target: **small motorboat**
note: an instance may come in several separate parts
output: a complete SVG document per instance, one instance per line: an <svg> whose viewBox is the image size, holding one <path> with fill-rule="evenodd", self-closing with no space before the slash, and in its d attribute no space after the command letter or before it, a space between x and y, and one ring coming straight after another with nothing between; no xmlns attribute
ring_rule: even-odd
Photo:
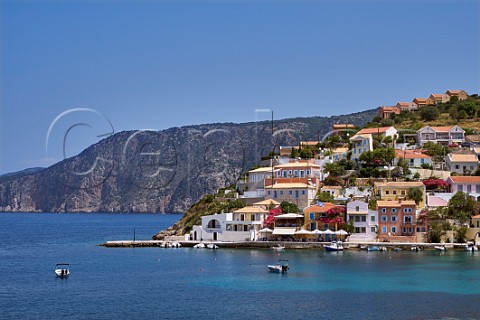
<svg viewBox="0 0 480 320"><path fill-rule="evenodd" d="M326 251L342 251L344 249L341 241L332 241L330 245L325 246Z"/></svg>
<svg viewBox="0 0 480 320"><path fill-rule="evenodd" d="M201 249L202 248L206 248L205 244L201 242L193 246L193 248Z"/></svg>
<svg viewBox="0 0 480 320"><path fill-rule="evenodd" d="M284 260L280 259L278 264L273 265L269 265L267 266L270 272L273 273L287 273L289 269L288 262L288 260Z"/></svg>
<svg viewBox="0 0 480 320"><path fill-rule="evenodd" d="M446 251L446 247L442 245L438 245L433 247L435 248L433 249L440 251Z"/></svg>
<svg viewBox="0 0 480 320"><path fill-rule="evenodd" d="M368 246L367 251L387 251L387 248L384 246L377 246L371 245L373 246Z"/></svg>
<svg viewBox="0 0 480 320"><path fill-rule="evenodd" d="M69 268L69 264L67 263L57 263L56 266L55 273L57 277L64 278L68 277L70 274Z"/></svg>
<svg viewBox="0 0 480 320"><path fill-rule="evenodd" d="M220 248L216 245L211 243L206 246L208 249L216 249Z"/></svg>
<svg viewBox="0 0 480 320"><path fill-rule="evenodd" d="M471 242L467 242L467 244L465 246L465 250L471 252L476 252L478 251L478 247L473 243Z"/></svg>
<svg viewBox="0 0 480 320"><path fill-rule="evenodd" d="M283 246L279 244L278 245L271 248L272 250L281 251L285 249L285 248L284 244Z"/></svg>
<svg viewBox="0 0 480 320"><path fill-rule="evenodd" d="M172 244L171 242L171 247L174 248L180 248L181 246L182 245L178 242L173 242Z"/></svg>
<svg viewBox="0 0 480 320"><path fill-rule="evenodd" d="M414 245L412 246L411 246L410 250L413 251L417 252L422 250L421 249L419 246Z"/></svg>

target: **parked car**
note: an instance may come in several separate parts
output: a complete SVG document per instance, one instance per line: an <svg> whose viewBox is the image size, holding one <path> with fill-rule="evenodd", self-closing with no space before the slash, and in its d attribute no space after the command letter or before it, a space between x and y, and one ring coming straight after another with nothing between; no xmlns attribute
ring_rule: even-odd
<svg viewBox="0 0 480 320"><path fill-rule="evenodd" d="M461 147L467 148L471 147L472 143L470 142L462 142L461 145Z"/></svg>
<svg viewBox="0 0 480 320"><path fill-rule="evenodd" d="M456 143L452 143L447 146L450 148L455 148L460 146Z"/></svg>

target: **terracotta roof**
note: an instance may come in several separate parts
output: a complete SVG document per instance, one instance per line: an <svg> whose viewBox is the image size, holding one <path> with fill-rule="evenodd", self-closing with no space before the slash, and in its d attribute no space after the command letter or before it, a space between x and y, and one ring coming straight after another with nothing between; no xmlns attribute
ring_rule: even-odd
<svg viewBox="0 0 480 320"><path fill-rule="evenodd" d="M339 186L324 186L320 189L324 190L322 189L340 189L343 187Z"/></svg>
<svg viewBox="0 0 480 320"><path fill-rule="evenodd" d="M269 213L269 211L267 211L258 207L248 206L247 206L234 211L234 213Z"/></svg>
<svg viewBox="0 0 480 320"><path fill-rule="evenodd" d="M286 168L303 167L314 167L318 168L321 166L312 163L300 162L294 162L296 163L291 163L276 165L275 168Z"/></svg>
<svg viewBox="0 0 480 320"><path fill-rule="evenodd" d="M479 161L476 155L472 154L450 154L448 157L450 158L451 162L474 162L478 163Z"/></svg>
<svg viewBox="0 0 480 320"><path fill-rule="evenodd" d="M428 98L414 98L413 101L423 102L426 103L427 99Z"/></svg>
<svg viewBox="0 0 480 320"><path fill-rule="evenodd" d="M465 90L447 90L447 92L445 93L449 94L447 93L454 94L458 94L463 91Z"/></svg>
<svg viewBox="0 0 480 320"><path fill-rule="evenodd" d="M397 105L404 106L405 106L409 107L411 103L412 102L398 102Z"/></svg>
<svg viewBox="0 0 480 320"><path fill-rule="evenodd" d="M312 205L304 209L304 213L321 213L325 212L334 207L335 207L335 204L329 202L325 202L324 204L323 202L323 206L320 206L316 204L314 205Z"/></svg>
<svg viewBox="0 0 480 320"><path fill-rule="evenodd" d="M314 189L315 187L302 183L278 183L271 186L267 186L264 188L269 189L297 189L310 188Z"/></svg>
<svg viewBox="0 0 480 320"><path fill-rule="evenodd" d="M480 215L474 215L476 216L472 216L471 218L480 219Z"/></svg>
<svg viewBox="0 0 480 320"><path fill-rule="evenodd" d="M443 94L431 94L431 96L434 96L432 97L442 99L443 98Z"/></svg>
<svg viewBox="0 0 480 320"><path fill-rule="evenodd" d="M268 205L272 204L275 205L279 205L280 203L272 199L269 199L265 200L253 203L253 205Z"/></svg>
<svg viewBox="0 0 480 320"><path fill-rule="evenodd" d="M373 134L384 133L389 129L393 127L379 127L377 128L365 128L359 131L356 135L369 134Z"/></svg>
<svg viewBox="0 0 480 320"><path fill-rule="evenodd" d="M374 182L374 186L377 187L414 187L423 186L425 185L421 182Z"/></svg>
<svg viewBox="0 0 480 320"><path fill-rule="evenodd" d="M415 159L420 158L431 159L431 156L429 156L425 154L418 151L410 150L395 150L396 156L396 158Z"/></svg>
<svg viewBox="0 0 480 320"><path fill-rule="evenodd" d="M394 106L383 106L379 108L383 111L400 111L398 107Z"/></svg>
<svg viewBox="0 0 480 320"><path fill-rule="evenodd" d="M377 201L377 207L400 207L403 205L411 205L415 206L416 205L415 201L411 200L405 200L400 202L396 201L386 201L381 200Z"/></svg>
<svg viewBox="0 0 480 320"><path fill-rule="evenodd" d="M469 183L476 184L480 183L480 176L450 176L449 179L451 179L455 184L464 183Z"/></svg>

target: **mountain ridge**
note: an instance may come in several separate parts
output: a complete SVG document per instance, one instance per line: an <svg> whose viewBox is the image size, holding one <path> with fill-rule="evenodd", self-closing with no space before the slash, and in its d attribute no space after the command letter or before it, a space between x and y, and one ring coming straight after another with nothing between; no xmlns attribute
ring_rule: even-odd
<svg viewBox="0 0 480 320"><path fill-rule="evenodd" d="M158 131L129 130L115 133L90 146L78 154L37 172L28 172L10 178L0 175L0 211L9 212L140 212L167 213L184 212L206 194L231 184L244 172L260 162L261 157L282 145L295 145L302 140L315 140L329 131L333 123L351 123L361 126L368 122L376 113L375 109L345 115L324 117L302 117L274 120L275 136L271 134L271 120L243 123L212 123L169 128Z"/></svg>

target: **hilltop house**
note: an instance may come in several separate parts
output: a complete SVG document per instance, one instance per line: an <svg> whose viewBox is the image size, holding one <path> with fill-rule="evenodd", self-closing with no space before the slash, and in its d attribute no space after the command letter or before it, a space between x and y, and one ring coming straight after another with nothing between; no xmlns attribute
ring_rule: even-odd
<svg viewBox="0 0 480 320"><path fill-rule="evenodd" d="M407 242L411 241L415 241L416 213L416 205L414 201L408 200L400 200L396 201L377 201L378 223L378 234L380 239L388 239L393 236L395 240L402 240Z"/></svg>
<svg viewBox="0 0 480 320"><path fill-rule="evenodd" d="M462 90L448 90L446 93L446 94L451 97L449 98L456 97L461 101L466 100L468 97L468 95L466 91Z"/></svg>
<svg viewBox="0 0 480 320"><path fill-rule="evenodd" d="M377 212L369 210L367 202L357 200L349 202L346 207L347 221L352 221L354 228L354 233L350 235L350 241L372 241L376 239L377 235L376 231L377 225Z"/></svg>
<svg viewBox="0 0 480 320"><path fill-rule="evenodd" d="M427 142L438 143L444 145L449 145L455 143L459 144L464 141L464 137L465 131L457 125L452 126L444 126L440 127L434 126L425 126L417 131L417 145L421 147Z"/></svg>
<svg viewBox="0 0 480 320"><path fill-rule="evenodd" d="M381 199L381 200L390 201L406 200L408 192L411 188L418 189L423 193L423 199L419 202L418 207L420 208L424 208L426 203L426 190L425 185L421 182L374 182L374 195Z"/></svg>
<svg viewBox="0 0 480 320"><path fill-rule="evenodd" d="M411 102L398 102L396 105L397 108L400 108L401 111L414 111L418 109L418 105L414 102L413 101Z"/></svg>
<svg viewBox="0 0 480 320"><path fill-rule="evenodd" d="M261 208L249 206L239 209L233 212L209 215L201 217L202 222L201 226L195 225L190 234L190 239L204 241L204 240L223 241L252 241L257 239L257 235L263 224L264 219L270 212Z"/></svg>
<svg viewBox="0 0 480 320"><path fill-rule="evenodd" d="M428 98L414 98L413 101L418 107L418 108L423 107L427 105L430 105L435 103Z"/></svg>
<svg viewBox="0 0 480 320"><path fill-rule="evenodd" d="M447 94L431 94L429 98L430 100L431 101L436 105L440 103L445 103L449 101L450 101L450 96Z"/></svg>
<svg viewBox="0 0 480 320"><path fill-rule="evenodd" d="M467 174L474 173L477 169L479 165L479 160L475 154L448 154L445 160L447 166L451 172L455 172L459 174Z"/></svg>
<svg viewBox="0 0 480 320"><path fill-rule="evenodd" d="M337 123L332 125L332 135L339 135L344 132L354 132L355 130L355 125L351 124L339 124Z"/></svg>
<svg viewBox="0 0 480 320"><path fill-rule="evenodd" d="M401 110L399 107L395 106L380 106L378 110L378 117L382 119L388 118L392 115L390 114L400 114Z"/></svg>

